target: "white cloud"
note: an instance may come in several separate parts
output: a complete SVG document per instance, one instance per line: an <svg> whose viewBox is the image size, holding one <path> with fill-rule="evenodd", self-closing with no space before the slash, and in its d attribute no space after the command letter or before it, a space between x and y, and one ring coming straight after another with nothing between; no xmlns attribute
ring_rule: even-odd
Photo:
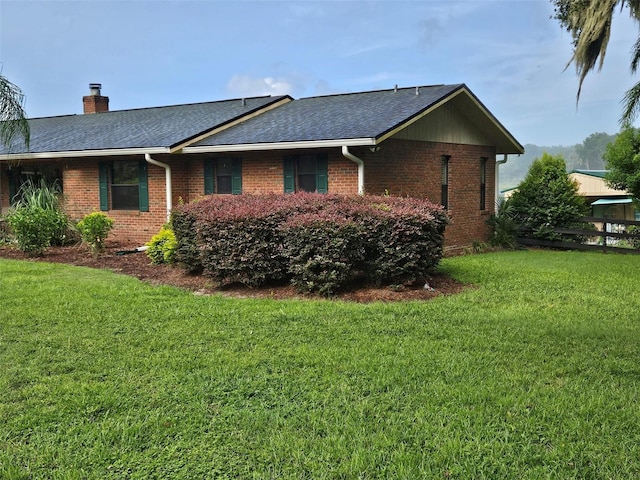
<svg viewBox="0 0 640 480"><path fill-rule="evenodd" d="M294 86L292 82L285 78L275 78L270 76L258 78L236 74L227 83L227 90L234 95L247 96L281 95L292 94L294 90Z"/></svg>

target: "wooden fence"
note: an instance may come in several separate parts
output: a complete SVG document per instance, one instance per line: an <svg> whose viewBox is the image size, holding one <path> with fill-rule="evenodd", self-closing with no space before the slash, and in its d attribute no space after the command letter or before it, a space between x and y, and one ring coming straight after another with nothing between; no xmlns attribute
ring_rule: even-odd
<svg viewBox="0 0 640 480"><path fill-rule="evenodd" d="M518 244L529 246L542 246L562 249L581 250L597 250L605 252L615 252L633 254L640 254L640 248L635 248L629 240L637 240L636 245L640 244L640 231L636 233L627 233L628 226L636 226L640 228L640 221L593 217L583 217L578 221L593 223L598 230L556 228L551 231L559 234L589 239L585 241L556 241L544 240L523 236L517 239ZM621 247L621 241L627 241L625 245Z"/></svg>

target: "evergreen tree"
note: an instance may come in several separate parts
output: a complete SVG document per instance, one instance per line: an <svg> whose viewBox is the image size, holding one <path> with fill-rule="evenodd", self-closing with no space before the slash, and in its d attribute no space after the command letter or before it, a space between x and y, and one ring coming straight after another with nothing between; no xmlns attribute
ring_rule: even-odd
<svg viewBox="0 0 640 480"><path fill-rule="evenodd" d="M520 224L536 238L551 240L563 239L563 235L552 232L553 228L572 228L584 225L577 219L588 214L589 208L584 197L579 194L577 182L571 180L567 174L565 161L561 155L553 156L545 153L533 162L526 176L509 200L513 214Z"/></svg>

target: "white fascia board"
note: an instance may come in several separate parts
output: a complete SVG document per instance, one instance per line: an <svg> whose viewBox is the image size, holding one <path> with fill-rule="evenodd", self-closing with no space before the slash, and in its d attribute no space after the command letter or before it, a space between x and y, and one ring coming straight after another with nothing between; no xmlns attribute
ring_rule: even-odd
<svg viewBox="0 0 640 480"><path fill-rule="evenodd" d="M164 147L156 147L154 148L139 148L117 149L92 150L74 151L46 152L8 154L0 155L0 161L5 160L16 160L45 159L61 158L84 157L117 156L155 154L169 153L169 149Z"/></svg>
<svg viewBox="0 0 640 480"><path fill-rule="evenodd" d="M355 139L329 140L290 142L266 143L243 144L208 146L193 146L183 148L182 153L204 153L227 152L254 151L277 150L303 149L318 148L328 148L345 146L372 146L377 144L375 138L359 138Z"/></svg>

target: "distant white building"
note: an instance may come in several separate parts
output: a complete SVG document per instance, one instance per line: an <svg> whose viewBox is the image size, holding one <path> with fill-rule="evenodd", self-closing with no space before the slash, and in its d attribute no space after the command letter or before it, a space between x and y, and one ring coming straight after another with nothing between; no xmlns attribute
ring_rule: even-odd
<svg viewBox="0 0 640 480"><path fill-rule="evenodd" d="M579 193L585 196L592 209L592 216L597 217L630 220L640 220L640 212L635 207L632 196L626 191L613 189L608 186L605 181L607 170L583 170L580 169L569 172L569 177L579 183Z"/></svg>

